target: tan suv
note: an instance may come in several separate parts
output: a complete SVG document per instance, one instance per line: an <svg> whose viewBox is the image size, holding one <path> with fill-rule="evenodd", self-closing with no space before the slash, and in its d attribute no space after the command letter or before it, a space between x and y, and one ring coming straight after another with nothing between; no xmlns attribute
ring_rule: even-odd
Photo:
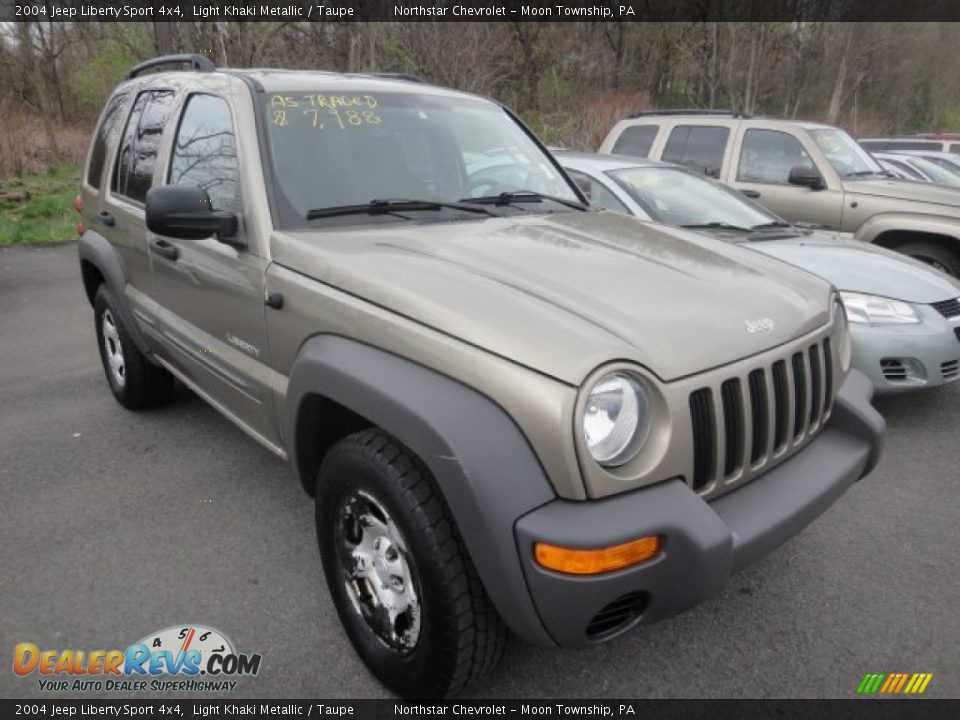
<svg viewBox="0 0 960 720"><path fill-rule="evenodd" d="M926 262L949 274L960 277L960 190L930 184L905 182L891 178L865 150L844 131L828 125L751 116L725 111L660 111L639 113L616 124L601 145L599 152L651 158L691 166L738 190L785 219L854 234L857 239L896 250Z"/></svg>
<svg viewBox="0 0 960 720"><path fill-rule="evenodd" d="M828 283L774 259L706 238L586 209L582 195L543 147L508 110L489 100L399 78L274 70L217 70L203 57L161 58L134 69L109 99L91 146L82 188L81 270L109 388L123 406L139 410L166 400L174 376L277 456L289 460L315 504L318 542L330 594L352 644L372 672L396 693L417 697L458 691L498 662L509 630L532 643L568 647L594 644L688 608L720 590L731 573L770 551L814 519L878 461L883 422L869 404L870 383L850 366L850 341L844 309ZM143 74L150 67L181 63L196 71Z"/></svg>

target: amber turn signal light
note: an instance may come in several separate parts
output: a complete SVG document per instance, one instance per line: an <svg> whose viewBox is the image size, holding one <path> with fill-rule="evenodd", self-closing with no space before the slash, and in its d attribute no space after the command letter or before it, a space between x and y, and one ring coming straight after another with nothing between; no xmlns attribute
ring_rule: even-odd
<svg viewBox="0 0 960 720"><path fill-rule="evenodd" d="M617 570L644 562L656 556L660 549L660 536L647 536L618 545L602 548L587 549L567 548L539 542L534 544L534 553L537 563L545 568L563 573L581 575L599 574Z"/></svg>

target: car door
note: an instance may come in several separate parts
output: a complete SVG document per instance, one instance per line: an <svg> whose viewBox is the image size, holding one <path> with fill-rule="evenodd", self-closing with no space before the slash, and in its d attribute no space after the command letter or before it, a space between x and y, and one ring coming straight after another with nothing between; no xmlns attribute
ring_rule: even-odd
<svg viewBox="0 0 960 720"><path fill-rule="evenodd" d="M819 154L805 136L785 129L748 126L743 129L734 148L734 158L725 182L787 221L811 223L824 228L840 230L842 225L844 192L841 183L827 163L818 162ZM788 180L792 168L798 166L816 168L823 177L826 187L819 189L790 184Z"/></svg>
<svg viewBox="0 0 960 720"><path fill-rule="evenodd" d="M227 101L218 95L201 92L186 97L169 145L169 160L158 182L196 186L208 191L213 209L234 212L240 217L239 235L228 243L214 237L197 240L186 240L149 234L154 293L158 303L168 362L210 401L272 450L280 449L270 392L269 353L265 328L264 277L268 261L246 247L240 181L241 177L233 113Z"/></svg>
<svg viewBox="0 0 960 720"><path fill-rule="evenodd" d="M152 281L144 215L145 194L151 185L165 125L170 115L175 96L172 91L165 89L147 89L138 93L127 117L111 167L109 184L94 218L97 230L113 245L121 259L127 283L124 292L138 321L145 330L148 341L155 341L156 320L151 308Z"/></svg>

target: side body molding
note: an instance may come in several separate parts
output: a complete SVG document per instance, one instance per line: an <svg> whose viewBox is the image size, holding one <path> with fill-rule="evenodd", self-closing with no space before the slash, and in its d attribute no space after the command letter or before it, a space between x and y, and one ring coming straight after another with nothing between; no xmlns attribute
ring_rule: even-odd
<svg viewBox="0 0 960 720"><path fill-rule="evenodd" d="M121 259L109 241L97 233L88 229L78 241L78 251L80 262L87 261L99 270L106 284L117 301L122 322L141 352L148 353L149 347L140 332L138 324L133 316L124 291L127 281Z"/></svg>
<svg viewBox="0 0 960 720"><path fill-rule="evenodd" d="M513 535L516 519L557 497L526 439L506 412L486 397L452 379L390 353L339 336L323 335L311 338L302 347L291 372L286 398L286 436L301 480L309 493L315 481L311 469L317 466L311 435L297 432L303 403L311 394L335 401L393 436L421 458L432 473L452 513L475 566L496 609L515 633L532 643L554 645L538 617L527 586Z"/></svg>

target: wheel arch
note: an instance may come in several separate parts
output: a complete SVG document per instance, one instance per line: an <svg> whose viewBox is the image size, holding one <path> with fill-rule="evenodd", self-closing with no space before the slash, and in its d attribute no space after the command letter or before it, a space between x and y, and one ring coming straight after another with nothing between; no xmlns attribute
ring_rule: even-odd
<svg viewBox="0 0 960 720"><path fill-rule="evenodd" d="M102 284L106 285L118 305L117 309L127 331L140 351L147 354L148 346L143 337L128 304L124 291L127 282L121 258L107 239L93 231L87 230L78 241L78 254L80 263L81 275L85 293L92 307L97 288Z"/></svg>
<svg viewBox="0 0 960 720"><path fill-rule="evenodd" d="M509 415L489 398L446 376L388 352L340 336L320 335L307 339L295 360L287 387L285 429L296 470L305 490L312 494L323 455L339 438L364 427L377 427L396 439L427 466L455 521L472 560L496 609L514 632L532 643L554 645L539 619L524 578L514 534L515 520L556 496L528 441Z"/></svg>

